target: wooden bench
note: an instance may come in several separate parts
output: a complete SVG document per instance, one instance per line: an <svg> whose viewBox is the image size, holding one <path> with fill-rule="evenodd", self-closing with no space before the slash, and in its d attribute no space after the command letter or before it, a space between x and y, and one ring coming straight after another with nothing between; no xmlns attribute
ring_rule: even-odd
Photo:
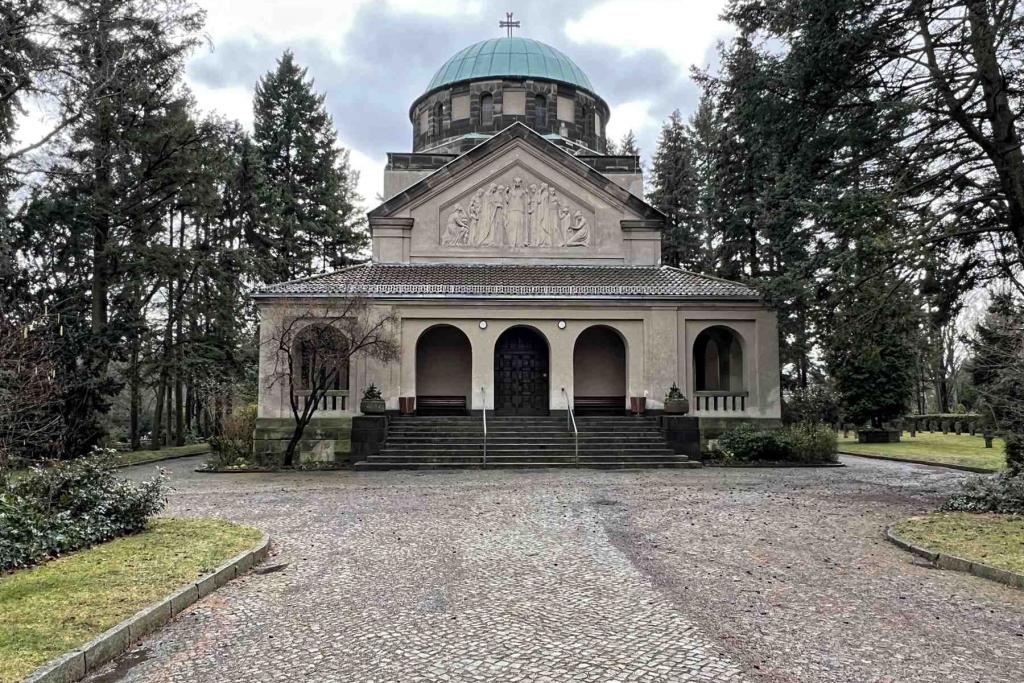
<svg viewBox="0 0 1024 683"><path fill-rule="evenodd" d="M576 415L622 415L626 413L625 402L625 396L578 396L574 398L573 408Z"/></svg>
<svg viewBox="0 0 1024 683"><path fill-rule="evenodd" d="M468 415L466 396L417 396L416 405L416 415Z"/></svg>

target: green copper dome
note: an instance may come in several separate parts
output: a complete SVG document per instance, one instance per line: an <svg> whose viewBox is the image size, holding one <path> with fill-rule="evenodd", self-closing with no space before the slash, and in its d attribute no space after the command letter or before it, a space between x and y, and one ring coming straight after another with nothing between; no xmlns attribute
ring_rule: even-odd
<svg viewBox="0 0 1024 683"><path fill-rule="evenodd" d="M593 86L582 70L566 55L553 47L534 40L518 37L505 37L482 41L462 49L445 62L431 80L426 92L457 82L494 77L517 77L545 79L574 85L593 93Z"/></svg>

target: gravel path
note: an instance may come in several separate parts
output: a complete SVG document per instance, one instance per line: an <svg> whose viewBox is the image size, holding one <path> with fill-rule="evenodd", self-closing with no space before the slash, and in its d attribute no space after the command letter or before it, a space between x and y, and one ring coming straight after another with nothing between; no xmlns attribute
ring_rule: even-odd
<svg viewBox="0 0 1024 683"><path fill-rule="evenodd" d="M199 475L191 471L200 458L168 462L176 490L167 513L182 516L216 516L256 525L272 534L275 547L262 572L237 580L202 601L90 681L912 681L972 681L1020 683L1024 669L1024 592L963 574L933 570L883 540L884 525L929 508L964 475L948 470L847 457L842 469L658 470L617 472L570 470ZM153 471L148 466L131 469L132 477Z"/></svg>

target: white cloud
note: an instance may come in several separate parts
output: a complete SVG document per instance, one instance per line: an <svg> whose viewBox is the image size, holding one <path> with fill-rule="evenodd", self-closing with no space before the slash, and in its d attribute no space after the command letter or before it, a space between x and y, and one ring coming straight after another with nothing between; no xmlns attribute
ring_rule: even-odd
<svg viewBox="0 0 1024 683"><path fill-rule="evenodd" d="M383 177L386 158L375 159L356 149L350 149L350 166L359 172L358 192L363 197L363 206L368 210L374 208L380 203L378 196L383 194Z"/></svg>
<svg viewBox="0 0 1024 683"><path fill-rule="evenodd" d="M718 40L732 33L731 25L718 19L726 0L607 0L583 12L579 19L567 21L565 30L569 38L578 43L591 43L615 47L628 54L643 49L658 49L685 71L694 65L703 66L707 49Z"/></svg>
<svg viewBox="0 0 1024 683"><path fill-rule="evenodd" d="M248 37L282 43L304 38L317 38L332 46L340 45L351 26L360 7L372 0L339 0L331 3L320 0L201 0L200 4L207 12L206 30L215 44L227 38Z"/></svg>
<svg viewBox="0 0 1024 683"><path fill-rule="evenodd" d="M226 118L236 120L251 132L253 123L253 89L240 86L236 86L212 88L201 83L191 82L190 86L199 109L207 113L215 113Z"/></svg>
<svg viewBox="0 0 1024 683"><path fill-rule="evenodd" d="M611 105L611 113L607 128L608 139L618 142L630 129L639 137L647 130L658 126L659 122L650 112L651 100L639 100Z"/></svg>

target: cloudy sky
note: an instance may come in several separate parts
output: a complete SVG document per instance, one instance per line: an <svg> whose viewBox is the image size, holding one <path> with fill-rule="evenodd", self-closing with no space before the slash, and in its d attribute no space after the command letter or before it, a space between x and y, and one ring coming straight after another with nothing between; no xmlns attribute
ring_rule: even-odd
<svg viewBox="0 0 1024 683"><path fill-rule="evenodd" d="M615 140L631 128L636 132L645 158L653 151L662 120L676 107L687 114L696 106L697 90L689 77L690 67L713 62L716 42L730 35L730 27L717 19L725 0L523 0L497 3L486 0L196 0L207 10L209 45L196 53L188 66L188 80L202 109L232 117L251 127L253 86L288 47L314 78L317 90L324 92L342 144L351 150L352 163L361 173L360 190L369 206L381 190L385 153L412 150L408 108L443 62L459 49L474 42L504 34L496 23L510 9L523 24L517 35L538 39L561 49L579 64L612 109L608 130Z"/></svg>

